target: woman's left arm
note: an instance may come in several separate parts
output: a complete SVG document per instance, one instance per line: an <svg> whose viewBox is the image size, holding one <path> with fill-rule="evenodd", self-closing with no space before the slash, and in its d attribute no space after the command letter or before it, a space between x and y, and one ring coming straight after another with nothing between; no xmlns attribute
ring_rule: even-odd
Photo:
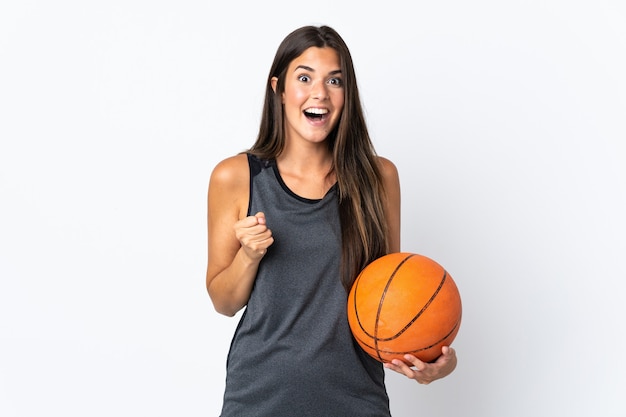
<svg viewBox="0 0 626 417"><path fill-rule="evenodd" d="M401 207L401 198L399 176L396 166L388 159L382 157L378 157L383 177L385 193L386 193L386 205L387 221L390 245L389 252L391 253L400 252L400 229Z"/></svg>
<svg viewBox="0 0 626 417"><path fill-rule="evenodd" d="M412 366L401 360L395 359L391 362L385 364L385 367L405 375L421 384L428 384L436 380L444 377L453 372L457 364L457 359L455 350L445 345L442 349L442 354L435 362L429 363L424 362L411 355L405 355L405 360L412 364ZM386 193L386 207L390 246L390 253L400 252L401 248L400 243L400 217L401 207L399 175L396 167L390 160L379 157L384 180L384 186Z"/></svg>

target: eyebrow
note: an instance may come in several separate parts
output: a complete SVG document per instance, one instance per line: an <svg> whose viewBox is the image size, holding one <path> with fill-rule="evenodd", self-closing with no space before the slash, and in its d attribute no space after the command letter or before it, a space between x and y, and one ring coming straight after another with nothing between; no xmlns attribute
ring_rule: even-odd
<svg viewBox="0 0 626 417"><path fill-rule="evenodd" d="M314 72L316 71L312 68L308 66L304 65L298 65L294 70L294 72L299 69L303 69L307 71ZM334 75L339 74L342 72L339 68L339 70L336 70L329 72L329 75Z"/></svg>

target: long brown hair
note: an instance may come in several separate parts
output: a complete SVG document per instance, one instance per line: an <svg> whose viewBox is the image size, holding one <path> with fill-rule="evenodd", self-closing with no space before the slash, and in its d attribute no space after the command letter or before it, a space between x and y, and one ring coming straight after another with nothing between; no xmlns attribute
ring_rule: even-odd
<svg viewBox="0 0 626 417"><path fill-rule="evenodd" d="M389 249L382 177L376 154L366 125L358 90L352 58L348 48L341 36L333 29L327 26L306 26L295 30L286 37L279 46L268 76L261 122L256 142L248 151L263 159L274 159L280 155L285 146L284 117L281 96L284 91L285 75L290 63L310 47L329 47L335 49L339 55L345 94L343 111L339 121L326 140L333 157L332 169L336 176L339 190L339 208L342 233L341 279L344 287L349 290L358 274L368 263L387 253ZM273 77L278 77L275 93L270 83Z"/></svg>

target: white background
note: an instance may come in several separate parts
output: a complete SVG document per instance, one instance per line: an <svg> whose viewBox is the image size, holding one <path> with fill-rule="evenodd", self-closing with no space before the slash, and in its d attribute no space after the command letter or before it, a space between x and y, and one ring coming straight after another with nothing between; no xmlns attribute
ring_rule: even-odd
<svg viewBox="0 0 626 417"><path fill-rule="evenodd" d="M425 387L388 373L388 387L394 417L427 416L510 417L514 416L626 416L625 330L626 96L626 7L621 0L440 1L396 2L240 2L116 0L105 1L3 1L0 17L0 416L217 416L220 408L227 349L238 318L221 317L213 309L204 287L206 240L206 186L215 163L252 145L258 126L265 80L277 46L286 34L303 24L329 24L340 32L352 50L366 114L378 152L394 161L400 171L403 196L403 250L433 257L453 275L464 299L464 320L455 342L460 362L452 376Z"/></svg>

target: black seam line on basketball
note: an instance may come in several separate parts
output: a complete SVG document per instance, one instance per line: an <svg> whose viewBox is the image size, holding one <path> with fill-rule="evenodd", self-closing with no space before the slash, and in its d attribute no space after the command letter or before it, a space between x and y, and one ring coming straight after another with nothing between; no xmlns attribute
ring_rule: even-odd
<svg viewBox="0 0 626 417"><path fill-rule="evenodd" d="M358 323L360 328L364 334L370 338L374 337L369 334L363 325L360 319L357 307L357 299L358 289L362 272L357 277L354 284L355 286L353 293L353 301L354 307L353 309L357 323ZM371 349L376 350L375 347L369 345L366 341L359 337L355 334L352 335L361 343ZM382 359L377 351L377 355L382 362Z"/></svg>
<svg viewBox="0 0 626 417"><path fill-rule="evenodd" d="M402 266L409 259L414 256L414 254L410 254L402 260L396 267L388 279L380 299L379 304L377 311L375 324L374 331L374 337L375 349L378 357L382 362L382 359L378 345L379 340L378 337L379 319L386 294L397 272Z"/></svg>
<svg viewBox="0 0 626 417"><path fill-rule="evenodd" d="M360 282L361 277L363 272L361 272L357 277L354 284L355 287L353 293L353 309L355 316L356 320L364 334L371 338L375 337L374 335L368 332L362 323L359 316L359 311L357 308L357 297L359 292L358 290ZM406 258L398 264L396 268L393 272L390 278L394 276L399 267L411 257L415 255L412 254ZM384 291L389 287L389 282ZM379 315L377 315L377 323L378 321ZM384 298L384 292L383 295Z"/></svg>
<svg viewBox="0 0 626 417"><path fill-rule="evenodd" d="M411 326L427 309L437 296L441 290L446 280L447 276L447 273L444 269L444 273L439 285L428 301L417 314L413 319L408 322L400 331L394 335L388 338L380 339L380 341L389 341L394 339L398 337L411 327Z"/></svg>
<svg viewBox="0 0 626 417"><path fill-rule="evenodd" d="M393 351L385 350L384 353L388 355L393 354L400 354L415 353L427 350L435 346L443 341L451 335L459 325L461 320L460 317L452 328L444 337L428 346L417 349L405 351ZM371 349L375 349L375 347L369 344L361 338L354 336L360 342L366 347ZM379 356L381 355L376 355Z"/></svg>
<svg viewBox="0 0 626 417"><path fill-rule="evenodd" d="M358 275L356 279L354 284L355 286L353 293L353 302L354 306L353 310L355 314L355 317L359 326L364 333L367 334L367 333L360 320L357 307L357 300L358 288L361 274Z"/></svg>
<svg viewBox="0 0 626 417"><path fill-rule="evenodd" d="M427 350L432 348L446 339L456 330L460 323L460 319L459 319L452 328L444 337L428 346L424 347L415 350L403 351L405 352L387 351L384 353L388 354L405 354L410 353L408 354L416 353Z"/></svg>

